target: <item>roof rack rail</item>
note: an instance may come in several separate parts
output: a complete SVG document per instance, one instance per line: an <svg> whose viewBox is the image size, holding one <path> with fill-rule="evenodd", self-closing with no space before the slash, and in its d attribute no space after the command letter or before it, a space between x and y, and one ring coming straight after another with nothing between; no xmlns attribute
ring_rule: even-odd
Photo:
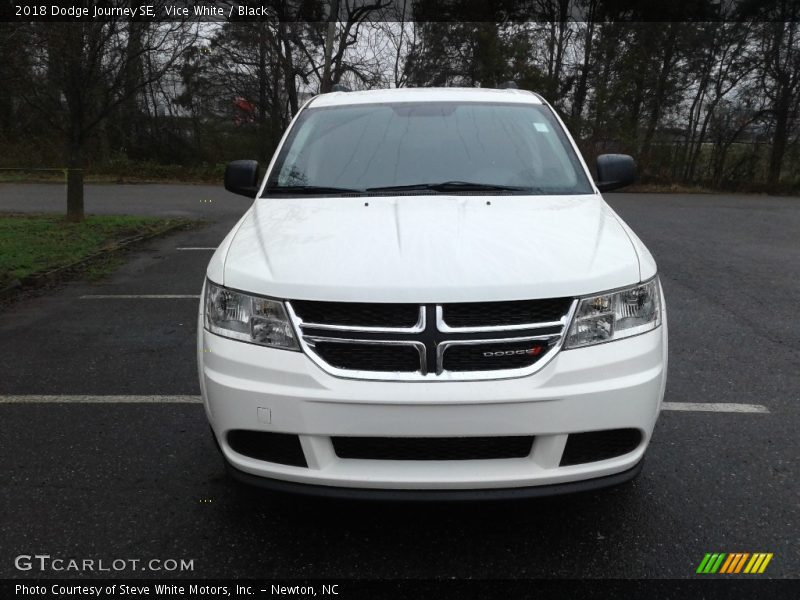
<svg viewBox="0 0 800 600"><path fill-rule="evenodd" d="M345 85L337 83L332 86L331 89L332 92L351 92L351 89Z"/></svg>
<svg viewBox="0 0 800 600"><path fill-rule="evenodd" d="M501 82L503 83L499 84L498 89L519 89L517 85L514 81L508 80L510 81Z"/></svg>

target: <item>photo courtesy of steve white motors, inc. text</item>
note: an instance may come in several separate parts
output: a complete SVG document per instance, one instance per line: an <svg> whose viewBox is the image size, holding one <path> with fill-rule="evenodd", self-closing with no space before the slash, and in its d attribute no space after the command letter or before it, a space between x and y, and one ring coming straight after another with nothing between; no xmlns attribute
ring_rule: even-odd
<svg viewBox="0 0 800 600"><path fill-rule="evenodd" d="M322 595L339 595L339 584L301 585L288 586L277 584L271 584L267 587L258 587L243 585L169 584L116 584L98 585L64 584L63 583L42 585L15 584L15 596L45 596L49 594L56 596L93 596L99 598L113 596L144 596L153 594L159 596L210 596L215 597L228 596L237 597L245 595L253 595L259 592L274 595L298 595L304 597Z"/></svg>
<svg viewBox="0 0 800 600"><path fill-rule="evenodd" d="M201 4L188 7L182 4L132 4L128 6L108 6L100 3L89 6L80 6L62 3L58 4L14 4L14 16L19 17L39 18L52 17L83 19L126 18L131 19L154 18L180 19L193 17L207 19L222 19L234 17L262 17L268 14L269 8L257 6L253 7L232 5L228 6L217 6Z"/></svg>
<svg viewBox="0 0 800 600"><path fill-rule="evenodd" d="M216 597L236 594L250 594L244 586L234 586L194 584L181 585L171 584L74 584L57 583L59 584L37 584L33 585L21 584L15 584L15 596L64 596L68 597L77 596L103 597L122 596L173 595L208 596Z"/></svg>

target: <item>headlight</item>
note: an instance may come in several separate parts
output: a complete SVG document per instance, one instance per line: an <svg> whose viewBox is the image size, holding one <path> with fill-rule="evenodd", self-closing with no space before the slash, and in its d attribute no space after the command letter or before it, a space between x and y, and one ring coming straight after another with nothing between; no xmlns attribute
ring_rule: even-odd
<svg viewBox="0 0 800 600"><path fill-rule="evenodd" d="M629 337L650 331L658 327L661 319L659 279L655 277L647 282L611 293L581 299L571 325L564 348L575 348Z"/></svg>
<svg viewBox="0 0 800 600"><path fill-rule="evenodd" d="M210 332L226 337L261 345L298 351L299 347L293 329L282 302L253 296L230 290L207 281L205 292L205 326Z"/></svg>

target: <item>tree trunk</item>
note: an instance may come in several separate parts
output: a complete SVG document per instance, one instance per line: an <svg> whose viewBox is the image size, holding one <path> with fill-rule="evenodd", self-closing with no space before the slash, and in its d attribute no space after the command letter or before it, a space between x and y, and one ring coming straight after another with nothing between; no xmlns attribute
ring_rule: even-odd
<svg viewBox="0 0 800 600"><path fill-rule="evenodd" d="M549 30L547 48L547 96L553 101L555 101L556 86L555 83L555 69L556 37L556 28L555 17L548 25Z"/></svg>
<svg viewBox="0 0 800 600"><path fill-rule="evenodd" d="M786 97L788 95L782 90L780 99L776 106L775 121L775 132L770 157L767 183L771 191L776 191L779 184L782 165L787 145L790 105L791 99Z"/></svg>
<svg viewBox="0 0 800 600"><path fill-rule="evenodd" d="M695 178L697 168L710 121L721 98L718 91L718 95L710 102L706 108L706 112L701 126L696 138L693 152L690 157L690 161L688 167L688 180L692 182Z"/></svg>
<svg viewBox="0 0 800 600"><path fill-rule="evenodd" d="M67 191L67 220L73 222L79 222L83 220L84 216L84 184L83 161L83 143L80 135L73 130L70 134L70 139L68 150Z"/></svg>
<svg viewBox="0 0 800 600"><path fill-rule="evenodd" d="M594 32L594 5L592 2L585 26L587 26L584 43L584 55L579 77L576 87L572 111L572 115L579 134L581 129L581 120L588 89L588 80L590 69L590 64L592 53L592 47Z"/></svg>
<svg viewBox="0 0 800 600"><path fill-rule="evenodd" d="M137 145L137 128L141 121L139 107L137 100L137 91L140 87L140 83L142 79L142 40L144 33L143 23L131 22L128 26L128 37L126 49L126 57L124 75L124 92L126 99L120 106L119 119L122 135L124 152L128 157L132 156Z"/></svg>
<svg viewBox="0 0 800 600"><path fill-rule="evenodd" d="M278 27L280 39L283 46L283 55L281 59L284 83L289 102L290 111L292 115L296 114L299 108L299 104L296 81L295 80L295 69L292 54L292 49L289 38L289 34L287 29L288 25L285 21L280 21Z"/></svg>
<svg viewBox="0 0 800 600"><path fill-rule="evenodd" d="M324 59L322 80L320 86L320 92L325 93L330 92L332 85L331 68L333 49L333 45L336 29L336 25L338 21L339 5L339 0L332 0L327 28L324 50Z"/></svg>
<svg viewBox="0 0 800 600"><path fill-rule="evenodd" d="M563 102L561 102L562 88L562 76L564 56L566 49L566 42L569 36L569 31L567 23L569 15L569 4L568 0L559 0L558 5L558 33L556 43L556 48L553 78L551 83L553 92L551 98L553 102L563 106Z"/></svg>
<svg viewBox="0 0 800 600"><path fill-rule="evenodd" d="M694 166L691 161L695 151L695 144L702 144L702 140L697 141L696 136L711 76L712 70L718 59L717 28L711 31L704 30L703 35L707 37L702 38L707 41L703 46L707 54L700 64L699 83L688 113L688 120L684 142L679 152L679 157L674 170L675 176L680 172L681 181L689 182L694 172Z"/></svg>
<svg viewBox="0 0 800 600"><path fill-rule="evenodd" d="M694 153L695 144L697 143L696 136L700 115L705 97L708 78L706 72L704 72L699 84L698 89L689 111L688 120L684 142L680 152L679 167L682 173L682 180L686 182L690 181L691 174L693 171L691 164L691 157Z"/></svg>
<svg viewBox="0 0 800 600"><path fill-rule="evenodd" d="M671 23L667 32L666 45L655 87L653 100L645 130L645 133L640 154L642 162L646 165L649 161L649 156L655 132L662 115L663 105L665 101L667 81L672 71L674 55L675 55L677 42L676 41L677 32Z"/></svg>
<svg viewBox="0 0 800 600"><path fill-rule="evenodd" d="M258 112L258 136L259 160L263 162L268 161L269 149L269 143L267 131L267 116L268 104L267 81L268 74L267 69L267 24L261 21L258 25L259 46L258 49L259 54L258 59L258 85L259 89Z"/></svg>
<svg viewBox="0 0 800 600"><path fill-rule="evenodd" d="M600 43L601 56L599 62L602 66L602 71L597 80L595 88L595 97L591 136L593 143L597 142L599 136L605 137L607 135L605 119L607 114L606 110L608 102L608 83L610 79L611 69L615 59L614 49L609 46L607 38L609 34L608 29L613 26L606 25L602 25ZM601 127L604 129L601 133Z"/></svg>

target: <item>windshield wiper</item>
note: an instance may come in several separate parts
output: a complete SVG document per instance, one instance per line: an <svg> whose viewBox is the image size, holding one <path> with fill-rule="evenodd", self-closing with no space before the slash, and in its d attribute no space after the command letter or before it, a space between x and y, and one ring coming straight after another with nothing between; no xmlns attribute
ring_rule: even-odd
<svg viewBox="0 0 800 600"><path fill-rule="evenodd" d="M325 186L300 185L296 186L268 186L265 190L266 194L312 194L335 194L339 193L356 194L361 194L365 191L360 189Z"/></svg>
<svg viewBox="0 0 800 600"><path fill-rule="evenodd" d="M376 187L362 189L326 186L301 185L289 186L270 186L265 189L266 195L273 194L359 194L368 193L418 191L451 192L496 191L535 191L536 188L495 184L478 183L459 181L449 181L445 182Z"/></svg>
<svg viewBox="0 0 800 600"><path fill-rule="evenodd" d="M522 186L514 186L494 184L477 183L461 181L447 181L447 182L378 187L366 188L367 192L417 191L455 192L464 191L528 191L530 188Z"/></svg>

